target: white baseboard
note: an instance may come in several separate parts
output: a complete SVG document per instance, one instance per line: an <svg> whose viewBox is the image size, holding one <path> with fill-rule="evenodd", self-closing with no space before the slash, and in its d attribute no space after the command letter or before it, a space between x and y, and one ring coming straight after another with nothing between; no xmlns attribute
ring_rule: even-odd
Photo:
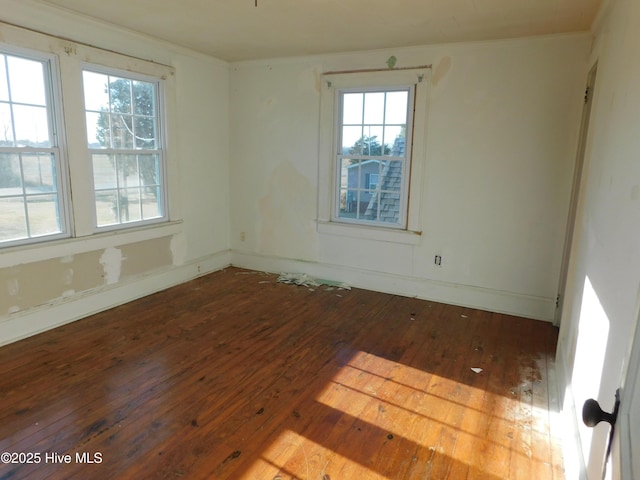
<svg viewBox="0 0 640 480"><path fill-rule="evenodd" d="M4 345L71 322L196 278L232 265L248 269L276 273L285 272L306 273L314 277L344 282L354 287L508 314L547 321L553 321L555 302L551 299L489 289L379 272L323 263L308 262L227 250L180 265L81 293L21 312L17 312L0 318L0 345Z"/></svg>
<svg viewBox="0 0 640 480"><path fill-rule="evenodd" d="M231 264L238 267L275 273L306 273L314 277L343 282L354 287L462 306L551 322L554 318L555 308L555 299L515 293L486 288L456 284L426 279L379 272L317 262L309 262L236 251L231 251Z"/></svg>
<svg viewBox="0 0 640 480"><path fill-rule="evenodd" d="M226 250L185 264L155 271L146 275L125 280L116 284L103 286L27 310L0 317L0 345L4 345L80 319L99 312L151 294L221 269L230 266L230 252Z"/></svg>

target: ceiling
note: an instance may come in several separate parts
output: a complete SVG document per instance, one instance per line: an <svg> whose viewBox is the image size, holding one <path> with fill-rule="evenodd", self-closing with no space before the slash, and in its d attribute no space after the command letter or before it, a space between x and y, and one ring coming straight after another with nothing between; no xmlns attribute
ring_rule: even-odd
<svg viewBox="0 0 640 480"><path fill-rule="evenodd" d="M42 0L43 2L96 18L171 42L228 61L236 61L443 43L506 38L584 31L589 30L602 0L120 0L98 1L76 0Z"/></svg>

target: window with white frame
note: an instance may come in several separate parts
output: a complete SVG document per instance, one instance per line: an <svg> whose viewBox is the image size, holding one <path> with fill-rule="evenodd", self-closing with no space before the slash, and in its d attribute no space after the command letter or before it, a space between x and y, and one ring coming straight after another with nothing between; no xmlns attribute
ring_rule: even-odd
<svg viewBox="0 0 640 480"><path fill-rule="evenodd" d="M128 72L108 71L85 68L83 72L84 99L88 146L92 168L96 227L116 228L134 223L150 223L166 219L164 168L159 101L160 80L134 75Z"/></svg>
<svg viewBox="0 0 640 480"><path fill-rule="evenodd" d="M68 236L69 229L67 221L63 160L60 145L61 131L60 108L55 108L54 95L56 88L56 63L54 57L36 52L0 47L0 246L12 245Z"/></svg>
<svg viewBox="0 0 640 480"><path fill-rule="evenodd" d="M335 190L338 197L335 202L335 219L367 223L404 228L405 224L408 187L408 173L410 169L410 153L406 146L410 141L412 126L413 86L390 88L348 89L338 90L338 120L335 151L335 169L338 173Z"/></svg>
<svg viewBox="0 0 640 480"><path fill-rule="evenodd" d="M425 67L383 70L327 73L323 75L323 87L321 91L319 169L318 228L321 233L335 234L415 244L421 231L421 215L426 149L427 90L430 67Z"/></svg>
<svg viewBox="0 0 640 480"><path fill-rule="evenodd" d="M55 42L47 35L3 24L0 48L0 249L60 239L84 238L102 232L127 229L134 237L143 226L150 238L172 227L169 217L168 177L166 168L165 129L165 88L171 94L174 89L173 67L71 42Z"/></svg>

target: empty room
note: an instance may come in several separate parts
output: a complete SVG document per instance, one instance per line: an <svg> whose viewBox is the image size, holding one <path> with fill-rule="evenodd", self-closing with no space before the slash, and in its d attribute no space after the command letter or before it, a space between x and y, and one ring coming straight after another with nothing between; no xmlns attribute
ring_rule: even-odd
<svg viewBox="0 0 640 480"><path fill-rule="evenodd" d="M435 479L640 479L640 328L640 88L640 3L635 0L403 0L398 2L257 0L164 1L0 0L0 479Z"/></svg>

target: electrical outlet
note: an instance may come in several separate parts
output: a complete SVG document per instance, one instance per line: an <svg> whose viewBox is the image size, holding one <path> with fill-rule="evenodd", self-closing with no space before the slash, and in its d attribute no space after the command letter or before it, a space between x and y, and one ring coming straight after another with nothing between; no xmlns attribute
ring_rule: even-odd
<svg viewBox="0 0 640 480"><path fill-rule="evenodd" d="M441 266L442 259L441 255L436 255L434 260L434 264L438 266Z"/></svg>
<svg viewBox="0 0 640 480"><path fill-rule="evenodd" d="M243 230L243 232L240 232L240 239L243 243L244 242L246 238L246 234Z"/></svg>

